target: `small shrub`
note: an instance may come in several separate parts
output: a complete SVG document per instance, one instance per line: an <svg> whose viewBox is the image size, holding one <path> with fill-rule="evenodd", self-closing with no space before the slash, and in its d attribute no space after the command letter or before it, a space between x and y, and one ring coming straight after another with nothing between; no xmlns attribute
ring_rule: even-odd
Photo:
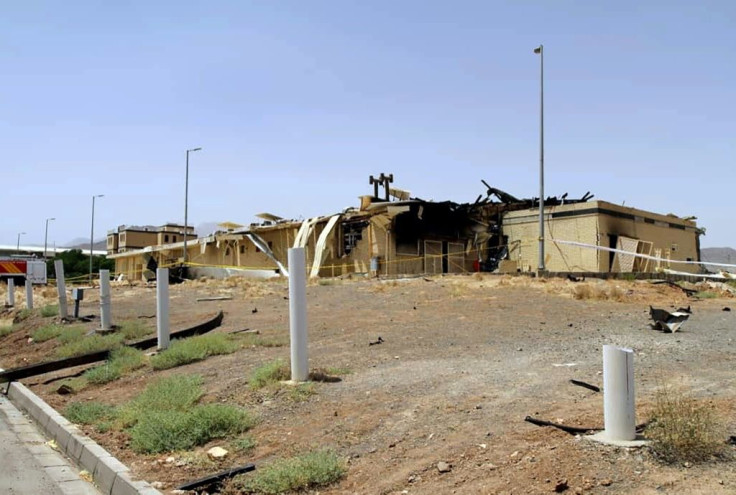
<svg viewBox="0 0 736 495"><path fill-rule="evenodd" d="M77 393L86 388L88 384L86 378L82 377L74 377L76 378L71 378L63 380L59 383L60 386L64 385L68 387L72 390L72 393Z"/></svg>
<svg viewBox="0 0 736 495"><path fill-rule="evenodd" d="M19 322L23 321L27 319L33 315L33 309L32 309L25 308L20 310L16 316L16 321Z"/></svg>
<svg viewBox="0 0 736 495"><path fill-rule="evenodd" d="M234 406L219 404L197 405L184 411L178 410L150 410L144 413L130 430L131 440L131 448L135 451L141 453L157 453L178 450L187 450L197 446L202 445L213 439L241 433L251 428L256 423L251 415L246 411Z"/></svg>
<svg viewBox="0 0 736 495"><path fill-rule="evenodd" d="M0 326L0 338L1 338L14 332L17 328L12 325L8 325L6 326Z"/></svg>
<svg viewBox="0 0 736 495"><path fill-rule="evenodd" d="M103 384L111 382L121 377L124 373L132 371L141 367L144 365L144 355L142 351L132 348L126 347L122 347L114 350L111 354L111 358L104 365L98 366L87 371L83 375L89 383L98 384Z"/></svg>
<svg viewBox="0 0 736 495"><path fill-rule="evenodd" d="M209 356L232 353L238 348L227 335L221 334L210 334L176 341L172 342L169 348L151 359L151 365L156 370L168 369L174 367L202 360Z"/></svg>
<svg viewBox="0 0 736 495"><path fill-rule="evenodd" d="M68 405L65 409L65 415L67 419L73 423L82 424L92 424L97 422L102 419L108 419L115 416L115 407L97 402L75 402Z"/></svg>
<svg viewBox="0 0 736 495"><path fill-rule="evenodd" d="M56 339L63 344L67 344L81 340L86 335L86 330L84 327L76 326L72 326L68 327L63 327L61 332Z"/></svg>
<svg viewBox="0 0 736 495"><path fill-rule="evenodd" d="M157 380L146 387L142 393L124 406L121 412L121 418L126 425L133 425L140 416L144 415L147 411L166 410L184 411L192 407L203 395L202 386L203 381L200 375L178 375Z"/></svg>
<svg viewBox="0 0 736 495"><path fill-rule="evenodd" d="M719 297L717 293L710 291L699 291L693 295L696 296L694 297L701 299L712 299L717 298Z"/></svg>
<svg viewBox="0 0 736 495"><path fill-rule="evenodd" d="M290 387L288 391L288 395L289 399L295 402L302 402L307 400L312 395L316 394L315 383L300 383L296 385L291 387Z"/></svg>
<svg viewBox="0 0 736 495"><path fill-rule="evenodd" d="M54 304L50 304L52 305L46 305L41 308L40 311L41 316L45 318L57 316L59 313L59 309L58 305Z"/></svg>
<svg viewBox="0 0 736 495"><path fill-rule="evenodd" d="M90 383L99 385L108 383L118 379L122 374L122 369L118 366L114 366L110 361L100 366L98 366L86 371L83 376Z"/></svg>
<svg viewBox="0 0 736 495"><path fill-rule="evenodd" d="M657 393L655 406L649 425L646 430L646 436L652 440L651 450L659 459L666 463L687 462L695 463L707 461L725 455L725 432L717 417L713 408L702 402L666 387L662 387Z"/></svg>
<svg viewBox="0 0 736 495"><path fill-rule="evenodd" d="M47 341L55 338L59 336L63 331L63 325L50 324L52 325L46 325L39 328L32 332L31 336L34 342L39 343Z"/></svg>
<svg viewBox="0 0 736 495"><path fill-rule="evenodd" d="M289 369L283 360L279 359L265 364L255 369L251 376L249 384L252 389L259 389L271 384L276 383L280 381L289 379Z"/></svg>
<svg viewBox="0 0 736 495"><path fill-rule="evenodd" d="M236 451L241 452L247 452L255 448L256 444L255 440L251 436L247 435L236 439L230 442L231 448Z"/></svg>
<svg viewBox="0 0 736 495"><path fill-rule="evenodd" d="M236 477L232 482L229 488L247 493L264 494L279 494L287 492L307 490L327 486L337 481L345 475L346 471L345 465L334 452L327 450L318 450L291 458L278 460L265 467L245 476Z"/></svg>
<svg viewBox="0 0 736 495"><path fill-rule="evenodd" d="M122 334L113 334L103 335L95 334L64 345L57 350L57 356L63 358L75 356L98 351L114 349L122 344Z"/></svg>
<svg viewBox="0 0 736 495"><path fill-rule="evenodd" d="M127 320L120 323L120 332L124 337L125 340L137 340L154 332L155 329L147 326L139 320Z"/></svg>

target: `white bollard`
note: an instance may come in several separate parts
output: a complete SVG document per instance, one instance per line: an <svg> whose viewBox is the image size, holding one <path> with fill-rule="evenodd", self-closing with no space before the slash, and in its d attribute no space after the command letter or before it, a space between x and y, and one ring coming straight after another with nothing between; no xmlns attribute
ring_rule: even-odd
<svg viewBox="0 0 736 495"><path fill-rule="evenodd" d="M63 320L68 318L67 302L65 285L63 260L55 260L54 262L59 303L59 315Z"/></svg>
<svg viewBox="0 0 736 495"><path fill-rule="evenodd" d="M32 281L28 278L27 277L25 281L26 299L26 306L28 310L33 309L33 290Z"/></svg>
<svg viewBox="0 0 736 495"><path fill-rule="evenodd" d="M166 350L169 346L170 340L169 317L169 268L157 268L156 273L157 315L157 326L158 350Z"/></svg>
<svg viewBox="0 0 736 495"><path fill-rule="evenodd" d="M14 279L15 278L9 277L7 280L7 292L8 290L7 298L7 302L9 306L14 307L15 305Z"/></svg>
<svg viewBox="0 0 736 495"><path fill-rule="evenodd" d="M291 379L296 382L308 380L308 362L306 296L306 258L304 248L289 248L288 252L289 294L290 326L291 361Z"/></svg>
<svg viewBox="0 0 736 495"><path fill-rule="evenodd" d="M607 440L620 441L630 441L636 439L633 350L610 345L603 345L603 354L604 424L605 428L604 435Z"/></svg>
<svg viewBox="0 0 736 495"><path fill-rule="evenodd" d="M106 332L112 330L111 319L111 301L110 278L109 270L99 270L100 282L100 297L101 331Z"/></svg>

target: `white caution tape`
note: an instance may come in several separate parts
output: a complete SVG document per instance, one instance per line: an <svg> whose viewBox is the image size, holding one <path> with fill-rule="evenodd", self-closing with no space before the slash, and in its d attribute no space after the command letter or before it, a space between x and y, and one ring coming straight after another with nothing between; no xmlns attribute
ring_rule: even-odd
<svg viewBox="0 0 736 495"><path fill-rule="evenodd" d="M722 267L736 268L736 264L730 264L699 261L687 261L670 259L652 256L634 252L583 243L574 241L556 240L552 240L553 243L560 244L570 245L588 248L604 251L618 253L646 259L668 263L703 265L708 265Z"/></svg>

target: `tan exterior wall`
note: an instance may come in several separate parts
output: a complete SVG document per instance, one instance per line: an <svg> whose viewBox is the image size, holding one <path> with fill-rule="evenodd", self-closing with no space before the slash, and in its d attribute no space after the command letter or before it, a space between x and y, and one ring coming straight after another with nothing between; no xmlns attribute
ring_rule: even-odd
<svg viewBox="0 0 736 495"><path fill-rule="evenodd" d="M622 236L653 243L652 255L660 248L662 257L674 260L698 260L696 227L694 223L677 217L661 215L616 205L601 201L545 208L545 267L548 271L571 272L583 271L600 272L609 272L611 265L611 253L588 248L553 243L557 240L573 241L608 248L612 246L612 236ZM504 217L503 232L508 238L510 246L510 260L516 262L521 271L535 271L538 263L538 210L533 209L507 213ZM695 273L698 265L685 265L671 264L673 269ZM655 271L655 263L651 262L646 271Z"/></svg>
<svg viewBox="0 0 736 495"><path fill-rule="evenodd" d="M123 231L118 234L118 251L123 252L129 250L139 249L145 247L155 245L157 244L157 232L124 231Z"/></svg>

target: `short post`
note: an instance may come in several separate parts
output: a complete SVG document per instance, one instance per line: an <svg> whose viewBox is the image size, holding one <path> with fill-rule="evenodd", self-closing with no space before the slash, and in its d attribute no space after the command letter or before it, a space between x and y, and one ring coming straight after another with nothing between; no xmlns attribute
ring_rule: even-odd
<svg viewBox="0 0 736 495"><path fill-rule="evenodd" d="M169 317L169 268L157 268L156 273L157 314L157 326L158 350L166 350L169 346L170 340Z"/></svg>
<svg viewBox="0 0 736 495"><path fill-rule="evenodd" d="M633 350L610 345L603 345L603 354L604 423L605 429L604 434L606 439L616 441L630 441L636 439Z"/></svg>
<svg viewBox="0 0 736 495"><path fill-rule="evenodd" d="M32 282L30 278L26 278L25 282L26 298L26 306L28 310L33 309L33 289Z"/></svg>
<svg viewBox="0 0 736 495"><path fill-rule="evenodd" d="M99 273L100 277L100 297L101 331L106 332L112 330L111 319L111 301L110 278L109 270L100 269Z"/></svg>
<svg viewBox="0 0 736 495"><path fill-rule="evenodd" d="M8 306L13 307L15 306L14 278L10 276L7 280L7 291L8 289L7 300Z"/></svg>
<svg viewBox="0 0 736 495"><path fill-rule="evenodd" d="M304 248L289 248L288 253L289 288L290 332L291 366L291 379L295 382L308 380L308 361L306 297L306 258Z"/></svg>
<svg viewBox="0 0 736 495"><path fill-rule="evenodd" d="M65 285L63 260L55 260L54 262L58 296L59 302L59 315L63 320L68 318L67 302Z"/></svg>

